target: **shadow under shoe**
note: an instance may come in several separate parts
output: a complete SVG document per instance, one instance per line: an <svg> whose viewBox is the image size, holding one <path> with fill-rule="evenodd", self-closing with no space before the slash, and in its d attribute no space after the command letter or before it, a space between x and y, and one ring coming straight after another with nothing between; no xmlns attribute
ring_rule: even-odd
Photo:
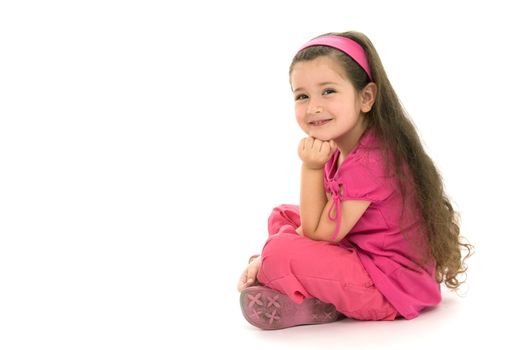
<svg viewBox="0 0 525 350"><path fill-rule="evenodd" d="M317 324L333 322L345 317L338 312L332 304L328 304L314 298L307 298L300 304L295 303L288 296L264 286L252 286L243 290L240 295L240 301L242 313L248 322L259 328L267 330L281 329L300 325Z"/></svg>

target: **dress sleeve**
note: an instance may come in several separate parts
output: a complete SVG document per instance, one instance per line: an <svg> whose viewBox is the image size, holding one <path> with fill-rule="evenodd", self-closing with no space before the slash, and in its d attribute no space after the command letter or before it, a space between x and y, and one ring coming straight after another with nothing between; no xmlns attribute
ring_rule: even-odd
<svg viewBox="0 0 525 350"><path fill-rule="evenodd" d="M343 189L341 199L344 200L365 200L373 202L383 201L391 195L394 190L393 182L395 178L386 175L383 159L379 152L368 152L350 160L341 171L341 181Z"/></svg>

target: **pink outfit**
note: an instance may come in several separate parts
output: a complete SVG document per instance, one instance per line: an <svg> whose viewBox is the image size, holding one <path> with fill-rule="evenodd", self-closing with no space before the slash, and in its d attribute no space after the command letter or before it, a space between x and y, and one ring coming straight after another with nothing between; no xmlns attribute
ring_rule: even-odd
<svg viewBox="0 0 525 350"><path fill-rule="evenodd" d="M287 295L298 303L306 297L315 297L325 302L334 304L337 310L350 317L361 319L394 319L398 313L406 319L413 319L425 308L438 304L441 299L440 286L435 277L435 267L433 263L422 265L418 258L426 246L421 230L421 221L417 212L412 188L407 189L403 225L405 232L401 232L400 216L403 206L400 192L395 177L386 174L382 155L373 131L368 130L361 138L358 144L337 169L338 150L325 166L325 190L333 195L336 216L331 218L339 223L341 215L340 200L368 200L371 204L357 223L340 243L315 241L296 235L295 230L300 224L299 211L297 206L282 206L275 209L269 220L269 238L262 252L262 264L258 277L261 282Z"/></svg>
<svg viewBox="0 0 525 350"><path fill-rule="evenodd" d="M333 304L338 311L351 318L363 320L393 320L398 315L394 308L377 289L368 274L364 269L354 249L349 249L329 242L312 240L298 235L295 230L300 226L299 206L289 205L282 205L274 209L269 219L268 226L270 235L262 251L262 264L257 276L258 280L263 284L286 295L297 303L302 303L304 299L314 297L326 303Z"/></svg>

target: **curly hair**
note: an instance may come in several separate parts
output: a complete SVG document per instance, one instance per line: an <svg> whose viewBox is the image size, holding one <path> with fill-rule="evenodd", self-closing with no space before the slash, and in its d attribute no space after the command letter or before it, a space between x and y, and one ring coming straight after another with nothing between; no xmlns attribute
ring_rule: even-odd
<svg viewBox="0 0 525 350"><path fill-rule="evenodd" d="M465 261L473 252L473 246L465 242L460 233L459 215L454 209L450 200L444 190L442 177L431 159L425 151L416 129L400 102L389 80L378 55L372 43L364 34L357 32L346 32L342 33L329 33L324 35L335 35L347 37L359 43L365 50L372 73L372 78L377 87L377 96L371 111L367 113L368 127L373 129L381 141L386 162L386 169L393 169L400 186L400 190L404 203L409 185L415 189L416 203L420 210L429 250L423 257L425 263L431 258L436 264L436 279L451 289L457 289L465 280L457 278L466 274L467 267ZM336 49L324 46L313 46L298 52L292 61L289 72L291 73L295 64L302 61L312 60L321 56L331 56L341 63L348 77L358 92L371 82L364 70L347 55Z"/></svg>

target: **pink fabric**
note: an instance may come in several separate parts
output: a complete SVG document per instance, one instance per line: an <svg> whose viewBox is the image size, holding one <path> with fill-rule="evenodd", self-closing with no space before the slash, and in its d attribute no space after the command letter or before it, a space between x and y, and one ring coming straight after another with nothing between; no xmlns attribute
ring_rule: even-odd
<svg viewBox="0 0 525 350"><path fill-rule="evenodd" d="M353 40L342 36L330 35L326 35L315 38L311 40L299 49L300 51L308 47L315 46L326 46L335 48L344 52L356 62L367 74L370 80L373 81L371 72L365 50L360 44Z"/></svg>
<svg viewBox="0 0 525 350"><path fill-rule="evenodd" d="M295 231L300 225L299 207L291 205L281 205L273 210L268 222L270 235L262 251L262 263L257 278L261 283L288 296L296 303L302 303L304 299L314 297L324 302L333 304L338 311L351 318L363 320L394 320L398 314L395 309L376 288L369 275L365 270L354 249L344 247L327 242L311 240L298 235Z"/></svg>
<svg viewBox="0 0 525 350"><path fill-rule="evenodd" d="M403 207L398 184L394 176L386 173L384 167L384 161L378 142L372 130L367 130L355 148L344 160L341 166L337 169L338 150L325 166L325 190L331 193L335 201L334 205L337 213L334 220L340 220L341 214L340 201L349 200L366 200L372 202L358 222L340 243L341 246L355 249L359 258L378 290L383 294L402 316L408 319L416 317L424 308L438 304L441 300L440 285L435 279L435 264L421 265L421 253L426 247L421 224L414 198L413 188L409 187L405 205L403 227L406 227L405 235L410 238L410 242L406 240L401 231L400 213Z"/></svg>

